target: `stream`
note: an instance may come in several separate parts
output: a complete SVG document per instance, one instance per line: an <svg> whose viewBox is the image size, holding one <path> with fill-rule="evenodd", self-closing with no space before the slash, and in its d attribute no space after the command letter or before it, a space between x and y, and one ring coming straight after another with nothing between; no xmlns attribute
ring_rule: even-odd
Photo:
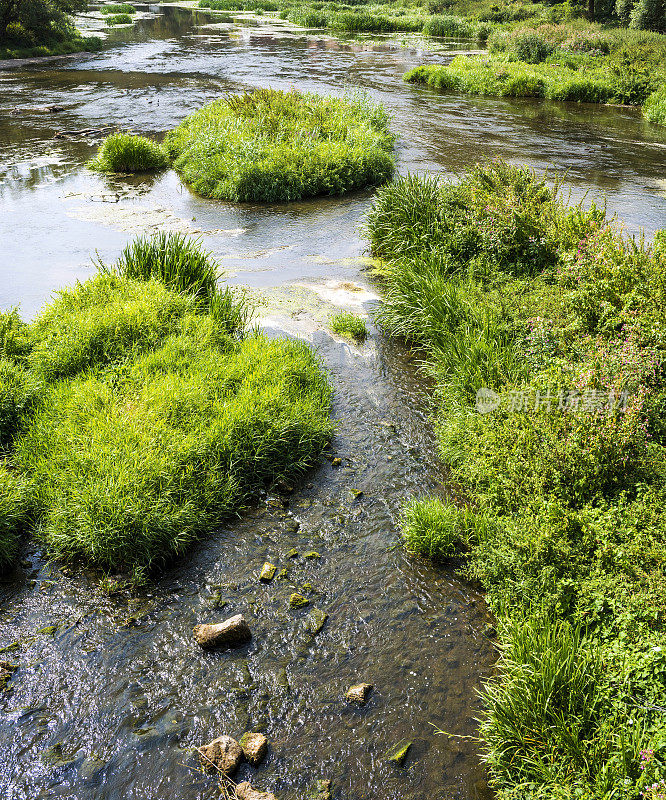
<svg viewBox="0 0 666 800"><path fill-rule="evenodd" d="M57 289L94 275L93 256L110 263L133 236L165 229L197 235L222 264L228 283L248 286L258 300L257 323L270 335L302 336L317 348L335 391L333 412L338 425L331 456L287 497L269 497L200 543L183 559L139 591L130 592L95 575L49 563L34 542L26 543L19 566L0 582L0 655L21 665L0 698L0 795L8 800L68 798L79 800L202 800L220 796L214 777L200 773L193 749L217 736L261 729L270 738L270 755L257 772L244 765L238 776L287 800L302 800L318 778L331 779L338 800L488 800L492 797L474 740L477 694L496 657L491 618L480 593L456 577L454 565L439 568L411 557L398 545L400 503L414 494L446 492L446 476L438 462L429 415L428 387L412 355L373 328L366 344L355 347L327 333L326 320L337 307L368 313L378 301L359 224L371 201L371 192L276 206L215 202L193 196L172 171L155 177L112 178L84 169L100 138L55 135L112 124L157 137L219 94L263 86L338 93L361 88L393 112L399 170L457 171L495 155L564 176L574 198L605 200L633 233L666 227L666 131L648 125L634 109L460 97L402 83L405 70L475 45L374 37L346 39L250 16L205 13L178 6L149 6L135 26L112 31L104 51L0 70L0 309L16 306L30 320ZM244 613L254 633L250 645L230 652L206 653L193 644L192 626ZM363 680L375 685L368 704L360 708L344 702L346 688ZM387 752L402 740L413 742L403 769L387 762ZM287 574L267 585L257 580L266 559ZM316 637L306 627L313 606L330 616ZM310 607L290 610L289 595L310 585ZM456 734L455 739L436 734L436 727Z"/></svg>

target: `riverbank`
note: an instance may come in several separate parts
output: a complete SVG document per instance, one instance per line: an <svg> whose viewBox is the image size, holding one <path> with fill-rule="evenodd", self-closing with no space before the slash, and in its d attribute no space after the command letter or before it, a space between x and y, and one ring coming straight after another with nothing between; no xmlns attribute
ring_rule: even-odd
<svg viewBox="0 0 666 800"><path fill-rule="evenodd" d="M662 645L666 621L666 533L661 512L666 458L663 364L666 327L661 301L666 254L663 232L652 246L629 239L598 207L568 206L555 191L528 170L497 162L474 168L453 185L431 178L408 177L380 191L367 221L373 252L385 260L379 272L386 294L379 318L386 331L425 348L436 388L439 449L461 502L427 498L407 504L402 524L407 546L414 552L445 561L454 551L466 557L465 575L480 580L499 619L502 648L497 679L487 686L481 732L490 769L502 797L658 798L666 786L665 652Z"/></svg>

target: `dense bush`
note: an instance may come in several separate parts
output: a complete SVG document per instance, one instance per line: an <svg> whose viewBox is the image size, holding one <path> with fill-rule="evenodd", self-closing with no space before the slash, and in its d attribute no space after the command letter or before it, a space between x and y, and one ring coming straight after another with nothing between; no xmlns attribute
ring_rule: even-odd
<svg viewBox="0 0 666 800"><path fill-rule="evenodd" d="M666 626L666 527L662 513L666 467L666 250L659 235L652 247L624 236L598 209L569 206L531 171L495 162L472 170L453 183L412 175L380 190L367 222L373 252L385 260L379 269L386 300L378 319L387 331L418 343L437 382L439 447L466 504L460 507L430 499L408 503L403 530L410 550L432 556L469 552L464 573L485 585L500 621L503 650L497 678L485 689L486 714L482 727L487 759L502 798L620 798L657 797L648 787L665 779L666 661L662 644Z"/></svg>
<svg viewBox="0 0 666 800"><path fill-rule="evenodd" d="M251 93L230 96L208 105L186 118L183 123L166 137L165 144L178 172L193 189L204 196L235 201L290 201L322 194L338 194L382 183L391 177L395 166L391 154L393 138L388 129L388 116L384 110L357 95L338 98L272 90L257 90Z"/></svg>
<svg viewBox="0 0 666 800"><path fill-rule="evenodd" d="M157 171L165 168L168 164L168 160L161 146L145 137L122 133L116 133L106 138L100 146L96 157L87 164L90 169L101 172L134 173Z"/></svg>

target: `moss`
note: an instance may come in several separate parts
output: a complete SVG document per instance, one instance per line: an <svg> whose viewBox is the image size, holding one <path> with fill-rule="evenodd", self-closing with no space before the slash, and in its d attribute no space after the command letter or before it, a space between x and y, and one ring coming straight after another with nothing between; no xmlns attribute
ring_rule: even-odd
<svg viewBox="0 0 666 800"><path fill-rule="evenodd" d="M276 573L277 567L269 562L265 562L263 566L260 575L260 580L266 582L272 581Z"/></svg>
<svg viewBox="0 0 666 800"><path fill-rule="evenodd" d="M308 618L307 627L310 633L315 636L322 630L328 619L328 614L316 608L313 609Z"/></svg>
<svg viewBox="0 0 666 800"><path fill-rule="evenodd" d="M243 95L234 95L218 100L187 117L176 130L166 136L165 145L177 171L194 190L203 196L234 201L291 201L323 194L338 194L375 185L389 179L395 169L391 153L393 138L388 129L388 116L382 108L359 96L325 97L295 91L257 90Z"/></svg>
<svg viewBox="0 0 666 800"><path fill-rule="evenodd" d="M304 607L308 605L310 601L300 593L292 593L289 600L289 604L291 608L296 609Z"/></svg>

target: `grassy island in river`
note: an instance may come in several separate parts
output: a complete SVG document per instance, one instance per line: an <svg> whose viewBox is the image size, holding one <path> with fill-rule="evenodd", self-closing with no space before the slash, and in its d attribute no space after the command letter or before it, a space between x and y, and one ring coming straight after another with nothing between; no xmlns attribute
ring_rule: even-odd
<svg viewBox="0 0 666 800"><path fill-rule="evenodd" d="M383 259L380 274L386 300L378 320L387 332L418 345L436 382L438 448L463 499L457 503L433 497L416 498L404 507L404 541L411 551L435 559L464 556L465 574L483 585L498 619L501 650L497 678L485 689L485 716L481 726L486 758L501 799L659 800L666 789L666 408L666 234L662 231L651 245L630 238L597 207L567 206L557 190L527 169L498 162L477 166L455 182L412 175L380 189L366 223L374 255Z"/></svg>
<svg viewBox="0 0 666 800"><path fill-rule="evenodd" d="M197 245L180 236L167 234L129 244L117 265L59 294L31 325L23 324L15 313L0 315L0 488L0 561L7 563L15 554L19 533L32 527L52 555L137 574L183 553L193 540L207 533L264 488L281 479L294 479L315 464L331 433L329 385L308 345L246 334L247 300L216 286L217 267Z"/></svg>
<svg viewBox="0 0 666 800"><path fill-rule="evenodd" d="M264 89L243 94L224 97L193 113L165 138L164 145L182 179L198 193L206 197L235 201L292 201L319 195L334 195L378 185L389 179L395 169L392 155L393 137L388 128L389 118L384 109L361 96L351 95L340 98L301 93L295 90L287 92Z"/></svg>

